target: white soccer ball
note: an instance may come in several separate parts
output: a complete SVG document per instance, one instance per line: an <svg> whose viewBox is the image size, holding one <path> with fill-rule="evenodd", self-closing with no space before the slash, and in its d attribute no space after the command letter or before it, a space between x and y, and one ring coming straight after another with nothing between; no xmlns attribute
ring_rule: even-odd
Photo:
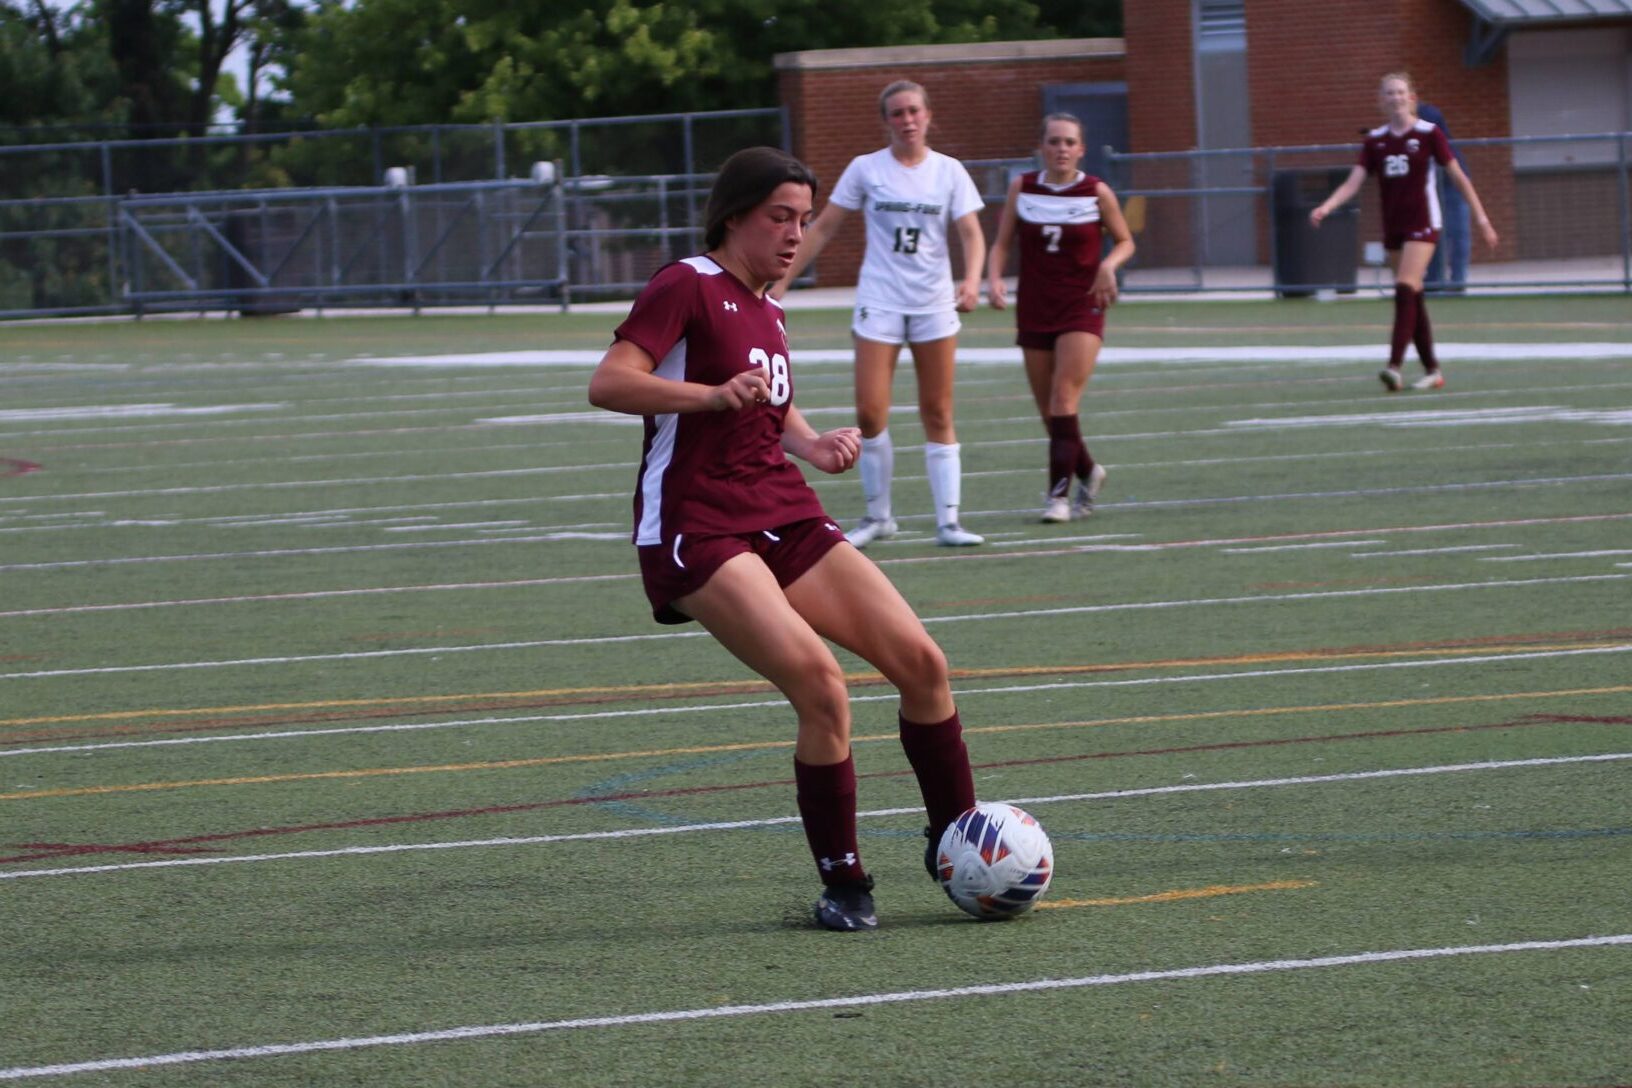
<svg viewBox="0 0 1632 1088"><path fill-rule="evenodd" d="M1018 807L1003 803L983 802L966 811L943 832L937 851L937 875L946 893L963 911L982 919L1012 918L1029 910L1045 894L1054 873L1051 841L1035 818Z"/></svg>

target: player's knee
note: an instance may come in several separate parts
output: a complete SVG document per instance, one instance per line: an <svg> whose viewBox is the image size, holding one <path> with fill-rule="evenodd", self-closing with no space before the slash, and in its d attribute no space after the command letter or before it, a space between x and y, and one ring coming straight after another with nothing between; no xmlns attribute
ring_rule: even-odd
<svg viewBox="0 0 1632 1088"><path fill-rule="evenodd" d="M892 679L903 694L927 697L946 689L949 684L949 668L944 654L940 647L927 634L900 647L897 662L896 675Z"/></svg>
<svg viewBox="0 0 1632 1088"><path fill-rule="evenodd" d="M803 728L809 728L841 738L848 736L850 718L849 714L848 693L843 673L837 661L830 657L824 661L813 661L799 671L800 679L796 689L787 693L794 705Z"/></svg>
<svg viewBox="0 0 1632 1088"><path fill-rule="evenodd" d="M951 405L930 405L921 403L919 412L921 421L927 435L947 434L951 432L953 427L953 411Z"/></svg>

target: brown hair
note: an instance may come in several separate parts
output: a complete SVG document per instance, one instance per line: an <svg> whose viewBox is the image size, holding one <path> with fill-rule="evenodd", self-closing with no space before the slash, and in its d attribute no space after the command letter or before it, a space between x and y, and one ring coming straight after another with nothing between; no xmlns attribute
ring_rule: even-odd
<svg viewBox="0 0 1632 1088"><path fill-rule="evenodd" d="M923 106L928 109L930 105L927 91L918 83L904 79L891 82L884 88L879 97L879 108L881 116L888 118L888 110L887 105L888 99L897 94L908 91L916 91L921 97Z"/></svg>
<svg viewBox="0 0 1632 1088"><path fill-rule="evenodd" d="M791 182L809 186L813 200L819 188L817 178L810 168L787 152L771 147L761 146L740 150L729 157L721 167L710 193L705 210L705 246L711 251L724 243L729 220L758 206L781 184Z"/></svg>
<svg viewBox="0 0 1632 1088"><path fill-rule="evenodd" d="M1085 142L1086 137L1084 127L1080 119L1075 115L1068 112L1055 112L1048 114L1043 118L1040 135L1040 139L1046 139L1049 124L1053 122L1064 122L1074 124L1078 131L1079 141Z"/></svg>
<svg viewBox="0 0 1632 1088"><path fill-rule="evenodd" d="M1379 82L1379 87L1391 80L1397 79L1403 81L1412 93L1416 93L1417 88L1412 77L1408 72L1402 70L1386 73L1382 76Z"/></svg>

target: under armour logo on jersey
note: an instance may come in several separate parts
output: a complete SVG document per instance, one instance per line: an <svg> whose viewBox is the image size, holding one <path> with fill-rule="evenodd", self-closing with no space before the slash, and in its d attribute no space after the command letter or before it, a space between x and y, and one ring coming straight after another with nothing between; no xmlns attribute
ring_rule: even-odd
<svg viewBox="0 0 1632 1088"><path fill-rule="evenodd" d="M723 306L726 311L737 312L739 308L737 304L731 301L727 300L723 302Z"/></svg>
<svg viewBox="0 0 1632 1088"><path fill-rule="evenodd" d="M823 857L820 861L820 866L824 872L830 872L840 868L852 866L858 862L855 853L847 853L841 858L836 860Z"/></svg>

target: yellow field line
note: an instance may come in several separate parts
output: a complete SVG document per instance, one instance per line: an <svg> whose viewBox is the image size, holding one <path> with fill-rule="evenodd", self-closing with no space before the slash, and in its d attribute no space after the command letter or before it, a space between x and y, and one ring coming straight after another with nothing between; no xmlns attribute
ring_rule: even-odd
<svg viewBox="0 0 1632 1088"><path fill-rule="evenodd" d="M190 708L166 708L0 719L0 727L78 723L107 720L299 710L305 711L360 707L429 705L477 700L672 693L682 695L687 692L752 693L775 690L767 681L756 679L552 688L515 691L250 704ZM1255 665L1313 660L1346 660L1407 657L1432 654L1442 656L1600 648L1623 644L1623 639L1590 642L1540 643L1520 641L1469 647L1339 651L1291 651L1218 657L1195 657L1147 661L1026 666L1003 666L950 670L951 679L987 679L1008 676L1065 675L1208 666ZM865 671L845 674L847 684L877 683L884 679L878 672Z"/></svg>
<svg viewBox="0 0 1632 1088"><path fill-rule="evenodd" d="M1318 882L1307 880L1287 880L1248 885L1215 885L1194 889L1179 889L1135 897L1056 900L1047 900L1037 903L1035 909L1059 909L1098 906L1117 906L1169 902L1266 891L1293 890L1318 886Z"/></svg>
<svg viewBox="0 0 1632 1088"><path fill-rule="evenodd" d="M198 780L61 788L0 793L0 801L39 799L190 788L329 779L340 779L479 770L500 770L575 763L590 763L757 750L792 749L794 741L766 741L450 764L297 773ZM963 731L968 734L993 734L1020 731L1196 721L1219 718L1244 718L1305 713L1328 713L1375 709L1620 693L1632 691L1632 684L1597 688L1392 700L1362 703L1330 704L1133 716L1073 721L970 727ZM852 743L897 741L897 733L852 736Z"/></svg>

